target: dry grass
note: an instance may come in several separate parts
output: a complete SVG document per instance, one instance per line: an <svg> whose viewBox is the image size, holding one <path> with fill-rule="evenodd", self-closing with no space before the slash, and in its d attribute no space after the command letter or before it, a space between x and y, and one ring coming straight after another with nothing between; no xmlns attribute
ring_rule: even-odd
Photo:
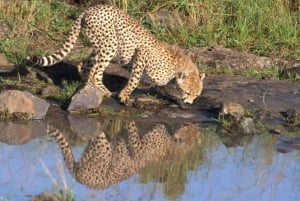
<svg viewBox="0 0 300 201"><path fill-rule="evenodd" d="M157 0L153 1L149 0L142 1L132 0L111 0L106 3L119 7L127 12L135 18L140 19L144 26L152 31L161 40L189 48L193 46L201 46L222 45L228 47L232 47L253 52L259 55L263 55L268 56L273 55L285 57L294 57L299 58L300 54L300 2L293 0L251 0L247 1L241 0L169 0L165 1ZM39 42L42 44L59 44L63 41L80 10L85 8L70 6L63 1L55 0L29 0L25 1L15 0L9 1L0 1L0 22L5 23L11 28L12 32L9 36L0 38L0 52L6 53L12 62L16 63L26 54L28 47L33 47L32 44ZM177 16L181 23L177 23L176 26L167 27L154 24L147 16L154 15L158 11L163 9L172 14L171 16ZM40 49L46 49L37 47L35 51L38 53ZM94 2L100 2L95 0L90 0ZM42 37L35 38L37 35Z"/></svg>

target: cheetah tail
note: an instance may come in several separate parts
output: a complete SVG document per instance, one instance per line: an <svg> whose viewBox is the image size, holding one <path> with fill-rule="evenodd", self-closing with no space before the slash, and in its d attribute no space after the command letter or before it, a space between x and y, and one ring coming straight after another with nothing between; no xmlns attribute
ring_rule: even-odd
<svg viewBox="0 0 300 201"><path fill-rule="evenodd" d="M72 27L67 39L63 46L61 48L51 55L47 56L43 56L39 57L40 56L31 55L27 56L26 59L27 60L35 64L42 66L50 66L55 64L59 62L70 53L73 48L76 41L79 35L81 28L82 19L84 18L85 14L85 12L84 12L80 14L80 15L76 20L73 26Z"/></svg>
<svg viewBox="0 0 300 201"><path fill-rule="evenodd" d="M49 124L47 124L47 134L55 139L57 143L61 150L65 163L71 174L75 173L74 172L74 167L76 164L72 151L72 150L68 142L60 131L53 126Z"/></svg>

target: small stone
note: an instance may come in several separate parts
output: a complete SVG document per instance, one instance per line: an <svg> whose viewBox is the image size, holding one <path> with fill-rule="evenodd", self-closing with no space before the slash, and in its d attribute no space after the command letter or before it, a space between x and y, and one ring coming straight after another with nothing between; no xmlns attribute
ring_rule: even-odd
<svg viewBox="0 0 300 201"><path fill-rule="evenodd" d="M248 99L248 102L253 103L256 101L253 99Z"/></svg>
<svg viewBox="0 0 300 201"><path fill-rule="evenodd" d="M93 85L85 85L84 87L79 89L71 98L71 100L67 110L71 112L72 111L86 111L90 109L94 109L99 107L102 102L104 95L104 93Z"/></svg>
<svg viewBox="0 0 300 201"><path fill-rule="evenodd" d="M136 101L144 104L160 104L161 102L160 100L156 99L155 99L151 97L141 96L143 97L137 97Z"/></svg>
<svg viewBox="0 0 300 201"><path fill-rule="evenodd" d="M226 115L232 116L233 117L237 120L239 120L245 115L245 111L242 105L241 105L237 103L232 102L228 103L223 103L221 110L221 114Z"/></svg>
<svg viewBox="0 0 300 201"><path fill-rule="evenodd" d="M58 201L60 200L57 195L53 194L55 193L47 192L48 191L42 193L42 194L35 196L30 200L32 201Z"/></svg>
<svg viewBox="0 0 300 201"><path fill-rule="evenodd" d="M7 90L0 93L0 113L5 116L9 118L10 117L26 117L26 119L44 119L49 107L49 104L44 100L37 97L30 93L25 91L13 90Z"/></svg>
<svg viewBox="0 0 300 201"><path fill-rule="evenodd" d="M160 100L153 97L141 96L142 97L137 97L134 103L135 107L142 109L149 110L158 110L163 104L164 103Z"/></svg>
<svg viewBox="0 0 300 201"><path fill-rule="evenodd" d="M269 130L269 133L277 135L280 135L281 134L281 130L279 129L273 129Z"/></svg>

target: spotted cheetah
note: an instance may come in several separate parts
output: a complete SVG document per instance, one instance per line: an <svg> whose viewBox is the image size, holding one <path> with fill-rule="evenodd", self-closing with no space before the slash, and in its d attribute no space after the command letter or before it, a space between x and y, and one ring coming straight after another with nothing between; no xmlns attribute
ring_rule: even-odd
<svg viewBox="0 0 300 201"><path fill-rule="evenodd" d="M170 80L175 79L179 88L183 91L181 101L191 104L202 92L202 84L205 74L199 72L197 66L186 56L181 53L171 46L159 41L147 30L121 10L107 5L99 5L87 9L77 18L66 41L62 47L50 56L28 56L25 58L38 65L45 66L49 66L59 62L70 53L79 35L81 28L85 28L86 34L93 46L93 51L85 61L79 65L83 75L88 73L87 84L93 84L104 92L106 96L111 96L111 92L105 87L102 81L104 69L108 66L110 61L115 57L119 58L122 64L131 64L132 68L130 77L126 86L119 94L120 101L123 103L128 103L132 92L137 88L141 78L148 80L158 86L165 86Z"/></svg>
<svg viewBox="0 0 300 201"><path fill-rule="evenodd" d="M110 186L110 185L118 183L136 173L142 168L171 157L172 156L189 152L196 143L199 138L198 131L198 127L194 124L185 125L177 130L173 136L170 135L164 125L158 124L141 138L139 135L138 130L134 121L127 122L128 140L128 146L123 138L115 143L110 143L103 132L91 139L80 158L78 162L75 161L72 152L72 150L68 142L59 130L50 125L47 126L47 133L55 139L61 149L64 159L66 165L72 175L78 182L95 189L104 189Z"/></svg>

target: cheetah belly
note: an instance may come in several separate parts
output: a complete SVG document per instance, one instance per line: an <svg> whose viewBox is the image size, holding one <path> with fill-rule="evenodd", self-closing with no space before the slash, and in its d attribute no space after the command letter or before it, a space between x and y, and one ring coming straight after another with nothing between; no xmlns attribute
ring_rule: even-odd
<svg viewBox="0 0 300 201"><path fill-rule="evenodd" d="M175 77L175 74L173 66L169 63L167 58L161 57L153 57L154 54L152 54L152 55L148 57L148 62L143 74L143 78L147 79L145 80L149 80L153 83L155 83L155 85L162 86L166 85L167 83Z"/></svg>

